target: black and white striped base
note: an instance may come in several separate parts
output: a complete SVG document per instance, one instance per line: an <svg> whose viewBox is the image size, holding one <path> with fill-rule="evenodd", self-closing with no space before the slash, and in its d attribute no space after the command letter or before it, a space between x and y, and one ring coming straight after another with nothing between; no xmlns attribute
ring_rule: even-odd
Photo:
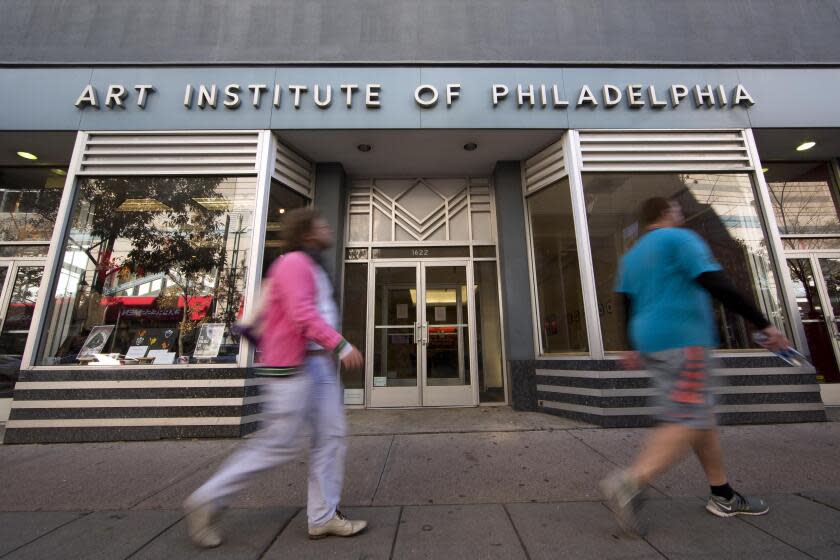
<svg viewBox="0 0 840 560"><path fill-rule="evenodd" d="M535 362L536 397L538 410L607 427L633 427L653 424L656 409L649 404L650 397L656 394L647 371L626 371L619 369L617 361L603 361ZM814 369L786 367L781 360L769 357L752 358L724 358L717 372L717 411L719 424L732 424L826 421L826 417Z"/></svg>
<svg viewBox="0 0 840 560"><path fill-rule="evenodd" d="M74 369L23 371L16 386L3 443L30 443L139 440L204 437L239 437L256 429L260 405L259 386L264 380L250 376L249 370L237 368L189 369L185 368L128 370Z"/></svg>

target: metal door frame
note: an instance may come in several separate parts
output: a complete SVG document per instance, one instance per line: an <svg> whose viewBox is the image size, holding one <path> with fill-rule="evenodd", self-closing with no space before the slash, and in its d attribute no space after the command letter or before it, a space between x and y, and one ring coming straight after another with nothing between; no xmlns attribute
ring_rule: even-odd
<svg viewBox="0 0 840 560"><path fill-rule="evenodd" d="M814 250L810 251L789 251L785 253L785 259L806 259L810 261L812 272L816 286L817 293L823 310L823 314L829 336L831 340L837 366L840 370L840 339L837 325L838 317L835 317L833 309L831 305L826 283L819 261L822 258L833 258L840 259L840 251L834 250Z"/></svg>
<svg viewBox="0 0 840 560"><path fill-rule="evenodd" d="M418 336L418 327L420 323L421 287L421 267L419 261L371 261L368 270L367 327L366 338L365 374L366 408L377 408L416 407L422 406L421 386L422 378L420 359L420 344ZM409 268L415 270L415 288L417 292L416 310L413 333L414 343L417 347L416 365L415 363L417 384L413 387L375 387L373 383L374 371L374 365L373 360L377 319L375 315L376 303L376 270L380 268ZM376 398L377 388L380 395ZM406 325L403 329L410 329ZM375 399L380 401L375 404Z"/></svg>
<svg viewBox="0 0 840 560"><path fill-rule="evenodd" d="M474 296L470 287L474 285L472 262L469 258L443 258L416 260L372 260L368 269L368 289L365 370L365 400L367 408L387 408L476 406L479 401L479 385L477 381L477 350ZM426 269L443 266L463 266L465 270L467 291L467 328L470 333L469 342L464 351L469 353L469 363L470 385L428 386L427 381L427 358L428 324L426 316ZM376 270L382 268L411 268L415 269L416 311L413 336L417 348L416 359L417 383L416 387L375 387L373 383L374 371L373 357L376 333ZM407 330L411 326L399 327Z"/></svg>
<svg viewBox="0 0 840 560"><path fill-rule="evenodd" d="M441 407L476 406L479 401L476 361L477 345L476 336L474 304L472 263L469 258L462 259L434 259L424 260L420 262L423 294L422 298L421 331L426 330L423 336L421 363L422 378L421 403L423 407ZM463 266L465 270L465 283L467 287L467 327L469 334L469 343L463 350L469 353L469 363L470 385L448 385L434 386L428 385L428 358L427 354L429 330L429 322L426 316L426 269L445 266ZM418 294L418 304L421 298ZM459 330L459 337L463 336ZM464 355L458 357L463 360Z"/></svg>
<svg viewBox="0 0 840 560"><path fill-rule="evenodd" d="M18 268L28 266L43 267L46 274L46 257L4 257L0 259L0 267L5 266L9 268L9 273L0 288L0 332L1 334L6 320L8 308L12 295L12 288L19 269ZM31 335L31 323L29 330Z"/></svg>

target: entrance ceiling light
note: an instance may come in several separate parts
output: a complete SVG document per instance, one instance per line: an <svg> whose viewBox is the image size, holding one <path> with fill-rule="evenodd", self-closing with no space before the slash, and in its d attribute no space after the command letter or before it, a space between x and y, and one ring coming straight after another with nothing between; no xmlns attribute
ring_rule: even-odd
<svg viewBox="0 0 840 560"><path fill-rule="evenodd" d="M762 173L767 173L769 169L766 167L762 167L761 169Z"/></svg>
<svg viewBox="0 0 840 560"><path fill-rule="evenodd" d="M18 151L17 154L19 157L30 160L37 160L38 158L36 155L29 152L23 151Z"/></svg>
<svg viewBox="0 0 840 560"><path fill-rule="evenodd" d="M368 152L372 149L371 145L367 144L359 144L358 146L357 144L357 149L361 152Z"/></svg>
<svg viewBox="0 0 840 560"><path fill-rule="evenodd" d="M67 174L66 170L58 168L53 168L49 170L52 173L59 176L66 176Z"/></svg>
<svg viewBox="0 0 840 560"><path fill-rule="evenodd" d="M463 146L463 149L467 151L473 151L477 149L477 144L473 142L469 142Z"/></svg>
<svg viewBox="0 0 840 560"><path fill-rule="evenodd" d="M800 152L808 150L814 147L816 143L817 142L811 141L805 141L798 146L796 147L796 151L800 151Z"/></svg>

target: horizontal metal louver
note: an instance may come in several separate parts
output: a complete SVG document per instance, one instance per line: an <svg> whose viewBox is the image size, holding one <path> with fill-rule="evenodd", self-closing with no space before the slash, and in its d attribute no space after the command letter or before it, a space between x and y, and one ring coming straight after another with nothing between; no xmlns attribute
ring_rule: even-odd
<svg viewBox="0 0 840 560"><path fill-rule="evenodd" d="M615 171L724 171L752 169L747 144L742 130L730 131L580 131L578 136L581 156L582 172Z"/></svg>
<svg viewBox="0 0 840 560"><path fill-rule="evenodd" d="M273 174L273 178L277 180L298 192L306 196L311 196L314 178L314 174L313 165L290 148L278 141L275 156L275 161Z"/></svg>
<svg viewBox="0 0 840 560"><path fill-rule="evenodd" d="M88 132L78 170L80 175L236 175L256 173L259 147L259 133L246 131L192 131L188 132Z"/></svg>
<svg viewBox="0 0 840 560"><path fill-rule="evenodd" d="M565 162L565 156L563 146L562 138L530 158L525 163L525 181L526 195L535 192L559 180L568 175Z"/></svg>

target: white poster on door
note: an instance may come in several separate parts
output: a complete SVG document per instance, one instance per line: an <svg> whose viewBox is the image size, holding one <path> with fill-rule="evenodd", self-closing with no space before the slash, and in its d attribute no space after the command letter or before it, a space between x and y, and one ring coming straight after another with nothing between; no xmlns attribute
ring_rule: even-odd
<svg viewBox="0 0 840 560"><path fill-rule="evenodd" d="M396 309L397 319L407 319L409 315L408 312L408 304L397 304Z"/></svg>
<svg viewBox="0 0 840 560"><path fill-rule="evenodd" d="M434 311L435 321L438 322L445 322L447 315L446 310L448 309L444 306L436 306Z"/></svg>

